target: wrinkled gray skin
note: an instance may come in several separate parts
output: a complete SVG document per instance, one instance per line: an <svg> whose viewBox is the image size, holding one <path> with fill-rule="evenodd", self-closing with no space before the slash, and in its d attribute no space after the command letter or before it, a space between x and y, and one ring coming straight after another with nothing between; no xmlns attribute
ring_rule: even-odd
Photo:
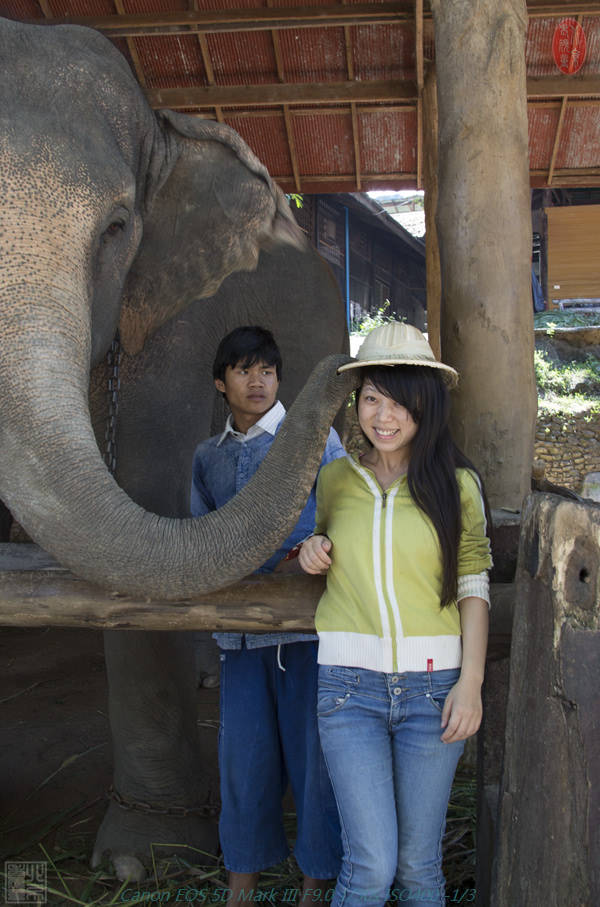
<svg viewBox="0 0 600 907"><path fill-rule="evenodd" d="M123 58L108 41L88 29L31 27L0 19L0 333L3 349L0 371L0 495L29 535L77 574L115 590L150 597L175 599L215 589L238 580L261 564L293 527L314 477L331 420L352 386L353 375L336 376L333 359L318 367L300 395L263 468L232 503L201 520L177 519L185 510L192 445L220 421L207 370L218 336L235 324L258 320L276 330L286 358L299 347L306 373L320 337L320 353L343 348L340 314L332 316L330 277L307 251L276 249L282 241L298 242L284 201L261 166L236 134L222 126L167 112L153 115ZM194 807L206 798L196 737L193 649L187 634L110 632L106 644L115 763L115 786L124 797L160 805ZM99 833L93 861L108 853L120 878L141 878L151 842L177 842L206 850L215 845L215 825L193 815L184 819L124 811L112 802ZM105 469L94 435L88 403L89 368L102 360L118 325L126 352L117 484ZM275 249L262 255L255 282L225 282L215 300L206 300L230 273L256 268L261 246ZM296 320L303 290L313 307L312 324ZM281 267L284 275L276 292L266 292ZM165 396L163 378L169 374L171 392Z"/></svg>

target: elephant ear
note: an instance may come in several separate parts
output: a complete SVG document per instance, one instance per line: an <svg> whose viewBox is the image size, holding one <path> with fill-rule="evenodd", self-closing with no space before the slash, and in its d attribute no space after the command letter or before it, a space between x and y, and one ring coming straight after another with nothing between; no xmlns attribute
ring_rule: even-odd
<svg viewBox="0 0 600 907"><path fill-rule="evenodd" d="M286 242L300 248L307 242L292 215L284 195L252 152L237 133L225 125L163 110L156 117L163 140L154 144L160 150L148 168L143 238L127 279L119 324L122 343L129 354L138 354L147 338L165 322L196 300L213 295L228 275L237 270L255 270L261 248Z"/></svg>

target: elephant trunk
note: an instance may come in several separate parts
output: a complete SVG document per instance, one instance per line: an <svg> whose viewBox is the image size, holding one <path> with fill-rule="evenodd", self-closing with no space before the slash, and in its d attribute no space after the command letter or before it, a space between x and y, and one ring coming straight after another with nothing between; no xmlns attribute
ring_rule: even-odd
<svg viewBox="0 0 600 907"><path fill-rule="evenodd" d="M196 520L159 517L136 505L116 483L104 465L92 430L87 398L90 329L88 309L80 286L81 300L74 304L54 289L51 301L34 287L14 287L8 300L5 287L0 298L0 326L7 350L0 366L0 397L4 408L0 428L3 456L0 465L0 494L27 532L59 561L81 577L119 591L145 597L176 599L212 591L246 576L265 561L292 529L306 500L322 454L331 421L354 384L348 373L336 376L336 367L348 357L332 356L318 365L295 403L261 469L239 495L220 510Z"/></svg>

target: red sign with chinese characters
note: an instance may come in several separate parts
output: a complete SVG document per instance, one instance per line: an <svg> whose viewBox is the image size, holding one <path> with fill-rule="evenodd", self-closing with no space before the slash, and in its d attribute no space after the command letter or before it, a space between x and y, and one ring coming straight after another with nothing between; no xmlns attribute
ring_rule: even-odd
<svg viewBox="0 0 600 907"><path fill-rule="evenodd" d="M554 61L561 72L565 74L573 74L579 71L585 59L586 47L586 41L583 29L574 18L564 18L555 28L552 47Z"/></svg>

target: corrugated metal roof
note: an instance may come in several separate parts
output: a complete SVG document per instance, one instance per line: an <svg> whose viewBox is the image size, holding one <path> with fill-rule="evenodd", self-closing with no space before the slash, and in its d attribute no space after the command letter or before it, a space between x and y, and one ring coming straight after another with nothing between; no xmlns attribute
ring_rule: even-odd
<svg viewBox="0 0 600 907"><path fill-rule="evenodd" d="M556 165L557 169L568 169L582 167L595 167L598 162L598 141L600 134L600 108L578 107L567 109L565 114L564 123L562 132L563 136L557 156Z"/></svg>
<svg viewBox="0 0 600 907"><path fill-rule="evenodd" d="M278 0L121 0L125 15L159 16L178 11L256 11L257 20L280 10L282 17L297 9L300 17L312 14L311 26L256 30L210 31L200 37L199 26L156 24L145 18L141 32L111 39L127 57L147 92L180 89L179 102L169 101L178 109L224 120L238 130L287 191L353 191L357 189L415 187L417 176L416 60L414 4L407 3L405 17L386 24L370 24L322 26L316 17L321 6L348 15L366 0L352 0L334 7L329 0ZM587 57L578 76L561 76L552 58L552 42L558 18L530 16L525 53L528 77L554 77L554 95L529 103L529 151L533 185L546 185L551 173L553 185L600 185L600 88L591 100L568 98L561 119L561 96L583 78L600 76L600 15L581 18L587 42ZM47 0L42 7L37 0L0 0L1 13L17 19L43 19L42 8L55 17L116 17L115 0ZM424 18L422 44L425 62L434 58L433 22ZM193 90L208 90L234 90L221 105L215 92L207 102ZM256 87L255 97L248 104L234 89ZM277 87L301 92L287 102ZM372 86L370 97L356 100L356 90ZM390 5L381 0L372 8L386 12ZM407 86L407 92L393 88Z"/></svg>

